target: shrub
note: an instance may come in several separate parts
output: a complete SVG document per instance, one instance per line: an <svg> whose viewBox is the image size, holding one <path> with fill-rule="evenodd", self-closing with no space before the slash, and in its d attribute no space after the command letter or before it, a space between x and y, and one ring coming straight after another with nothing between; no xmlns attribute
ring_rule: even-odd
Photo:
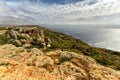
<svg viewBox="0 0 120 80"><path fill-rule="evenodd" d="M0 62L0 66L7 66L11 63L8 62Z"/></svg>
<svg viewBox="0 0 120 80"><path fill-rule="evenodd" d="M64 63L63 62L71 60L73 58L64 57L60 57L59 60L60 63Z"/></svg>

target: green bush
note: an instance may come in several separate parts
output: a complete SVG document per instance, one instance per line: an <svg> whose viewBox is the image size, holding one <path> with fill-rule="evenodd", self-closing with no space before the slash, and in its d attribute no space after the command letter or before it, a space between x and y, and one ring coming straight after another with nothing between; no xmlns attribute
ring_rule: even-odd
<svg viewBox="0 0 120 80"><path fill-rule="evenodd" d="M59 60L60 63L64 63L63 62L71 60L73 58L64 57L60 57Z"/></svg>
<svg viewBox="0 0 120 80"><path fill-rule="evenodd" d="M0 37L0 45L3 45L8 43L9 41L9 39L7 39L6 34L1 34Z"/></svg>
<svg viewBox="0 0 120 80"><path fill-rule="evenodd" d="M26 37L22 36L17 36L18 40L21 39L26 39Z"/></svg>

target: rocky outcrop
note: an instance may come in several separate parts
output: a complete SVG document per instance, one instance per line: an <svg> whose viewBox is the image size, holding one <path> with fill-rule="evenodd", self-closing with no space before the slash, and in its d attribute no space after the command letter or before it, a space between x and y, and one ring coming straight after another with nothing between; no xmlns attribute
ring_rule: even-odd
<svg viewBox="0 0 120 80"><path fill-rule="evenodd" d="M9 44L6 45L0 46L0 80L120 80L120 72L107 67L105 67L99 64L93 59L89 57L83 55L79 55L79 54L73 52L63 51L58 50L45 53L44 53L40 50L36 48L30 49L25 49L21 47L16 47L13 45Z"/></svg>
<svg viewBox="0 0 120 80"><path fill-rule="evenodd" d="M45 49L51 47L51 43L52 43L50 39L51 38L49 38L45 36L44 35L44 31L41 29L36 28L38 27L8 27L7 29L7 26L5 30L6 30L5 36L6 35L7 35L7 39L9 39L8 42L10 42L17 46L24 46L24 47L36 45L40 47L40 48L44 48ZM3 32L3 30L0 30L1 31Z"/></svg>

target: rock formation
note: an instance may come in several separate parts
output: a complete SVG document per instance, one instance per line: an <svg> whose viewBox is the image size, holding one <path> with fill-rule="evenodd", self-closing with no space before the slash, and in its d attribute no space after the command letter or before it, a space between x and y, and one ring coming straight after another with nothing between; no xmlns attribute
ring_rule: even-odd
<svg viewBox="0 0 120 80"><path fill-rule="evenodd" d="M51 47L51 42L50 38L49 38L45 36L44 35L44 31L40 29L39 29L36 27L5 27L5 30L1 30L1 32L2 32L6 30L7 40L8 38L10 42L11 41L14 45L18 46L22 46L26 47L27 46L31 46L33 43L33 45L37 45L42 46L40 47L46 49L47 47ZM6 32L2 33L4 34Z"/></svg>
<svg viewBox="0 0 120 80"><path fill-rule="evenodd" d="M120 80L120 72L107 67L105 67L99 64L93 59L89 57L72 52L58 50L54 51L49 51L51 52L44 53L40 50L36 48L30 49L25 49L22 47L15 47L14 45L10 44L5 44L7 45L0 46L0 80Z"/></svg>
<svg viewBox="0 0 120 80"><path fill-rule="evenodd" d="M113 51L99 48L92 47L85 43L80 40L74 38L70 36L66 35L62 33L58 33L44 28L39 26L33 26L35 25L27 26L24 25L20 26L14 26L10 25L12 26L1 26L0 29L0 80L120 80L120 73L118 70L120 70L120 62L119 64L120 58L120 53L118 52ZM114 69L118 69L116 70L112 70Z"/></svg>

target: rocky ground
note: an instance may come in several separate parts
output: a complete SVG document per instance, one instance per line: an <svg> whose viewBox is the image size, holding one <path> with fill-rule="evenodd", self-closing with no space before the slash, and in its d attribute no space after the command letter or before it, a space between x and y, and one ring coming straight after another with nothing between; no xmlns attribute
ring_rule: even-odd
<svg viewBox="0 0 120 80"><path fill-rule="evenodd" d="M107 67L105 67L97 63L96 62L95 60L89 57L72 52L58 50L54 51L47 52L45 53L40 50L41 49L34 48L30 49L26 49L22 47L17 47L11 44L8 44L0 46L0 80L120 80L120 72Z"/></svg>
<svg viewBox="0 0 120 80"><path fill-rule="evenodd" d="M44 35L44 31L41 29L37 29L39 28L32 26L34 27L19 27L21 26L17 27L13 27L15 26L9 27L9 26L7 27L1 27L0 30L0 43L3 44L3 43L6 44L10 44L10 43L14 45L20 47L18 46L27 47L37 47L47 49L45 48L51 47L51 42L50 38L49 38Z"/></svg>

